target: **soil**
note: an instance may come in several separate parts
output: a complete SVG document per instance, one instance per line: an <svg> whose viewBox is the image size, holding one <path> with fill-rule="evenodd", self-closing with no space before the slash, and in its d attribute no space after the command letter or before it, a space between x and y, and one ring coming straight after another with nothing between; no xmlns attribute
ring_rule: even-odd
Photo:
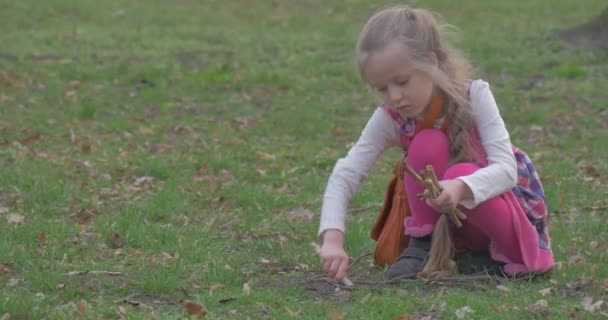
<svg viewBox="0 0 608 320"><path fill-rule="evenodd" d="M600 15L588 22L576 27L562 31L558 33L559 38L565 42L577 48L586 49L593 51L603 52L608 54L608 7L602 11Z"/></svg>

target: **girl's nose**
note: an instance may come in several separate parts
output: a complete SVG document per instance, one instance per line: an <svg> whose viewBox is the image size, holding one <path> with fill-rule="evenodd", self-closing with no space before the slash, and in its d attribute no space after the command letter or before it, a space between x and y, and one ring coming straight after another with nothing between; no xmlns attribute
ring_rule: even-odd
<svg viewBox="0 0 608 320"><path fill-rule="evenodd" d="M398 87L394 86L389 86L388 91L388 95L391 102L399 102L402 98L402 93L400 89Z"/></svg>

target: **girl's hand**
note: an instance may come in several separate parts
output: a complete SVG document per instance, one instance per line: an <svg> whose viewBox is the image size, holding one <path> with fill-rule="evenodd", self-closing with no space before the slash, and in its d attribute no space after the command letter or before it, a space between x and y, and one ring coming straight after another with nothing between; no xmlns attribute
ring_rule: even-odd
<svg viewBox="0 0 608 320"><path fill-rule="evenodd" d="M349 258L343 247L343 233L339 230L332 229L324 232L323 237L323 244L317 252L321 259L321 263L325 272L327 273L329 277L338 280L344 279L349 266Z"/></svg>
<svg viewBox="0 0 608 320"><path fill-rule="evenodd" d="M443 180L438 182L443 191L434 199L427 199L426 203L439 213L448 212L456 208L456 207L461 200L472 199L473 197L472 192L468 186L462 181L458 179L451 180Z"/></svg>

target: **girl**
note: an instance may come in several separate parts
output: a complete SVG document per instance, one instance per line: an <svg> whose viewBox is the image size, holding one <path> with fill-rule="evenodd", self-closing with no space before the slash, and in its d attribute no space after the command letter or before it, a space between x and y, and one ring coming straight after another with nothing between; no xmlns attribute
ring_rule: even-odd
<svg viewBox="0 0 608 320"><path fill-rule="evenodd" d="M319 253L324 270L333 278L343 279L347 271L349 259L344 249L345 214L349 202L362 180L383 152L389 147L400 146L405 152L404 160L417 172L431 164L440 180L441 192L435 199L421 200L416 196L424 191L410 176L404 176L405 189L411 213L404 221L404 231L410 238L407 248L389 269L388 278L414 276L423 269L431 246L431 235L441 221L439 212L446 212L458 207L467 217L460 229L450 226L453 248L458 252L489 252L491 259L503 265L503 270L507 275L549 271L554 263L545 222L547 211L543 192L537 175L528 157L522 152L511 145L510 139L488 84L481 80L469 81L470 65L452 49L442 35L442 28L429 11L400 6L382 10L371 17L360 34L357 46L357 59L360 76L382 99L382 105L375 110L357 142L343 159L338 160L329 179L323 201L319 233L322 243ZM440 112L431 129L420 130L421 123L432 109Z"/></svg>

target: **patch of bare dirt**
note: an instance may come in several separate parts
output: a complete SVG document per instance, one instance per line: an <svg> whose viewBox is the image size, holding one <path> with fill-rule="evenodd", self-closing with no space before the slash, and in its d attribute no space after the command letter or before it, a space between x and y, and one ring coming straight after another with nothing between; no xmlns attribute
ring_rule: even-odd
<svg viewBox="0 0 608 320"><path fill-rule="evenodd" d="M605 8L600 15L588 22L579 26L559 32L558 35L560 39L574 47L579 48L585 48L594 51L602 51L608 54L608 8Z"/></svg>

